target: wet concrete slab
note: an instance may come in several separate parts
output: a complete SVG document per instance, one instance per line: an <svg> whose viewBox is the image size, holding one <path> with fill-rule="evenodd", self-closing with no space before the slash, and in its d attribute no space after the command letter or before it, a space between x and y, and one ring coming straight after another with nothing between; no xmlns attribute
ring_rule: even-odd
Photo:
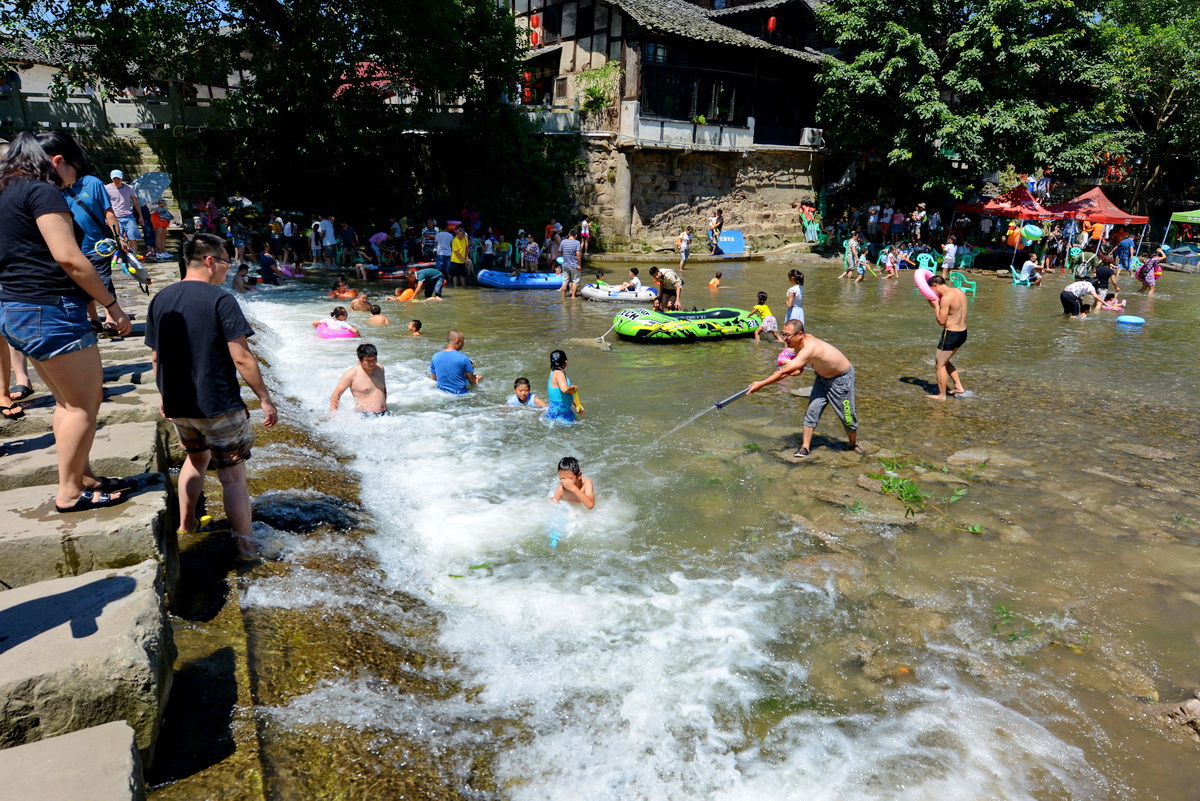
<svg viewBox="0 0 1200 801"><path fill-rule="evenodd" d="M86 512L62 514L53 509L53 490L44 486L25 487L0 492L0 591L34 583L104 569L128 567L152 558L163 564L166 592L173 594L178 573L178 546L175 533L173 492L163 473L153 473L134 477L127 501L117 506Z"/></svg>
<svg viewBox="0 0 1200 801"><path fill-rule="evenodd" d="M102 426L97 430L90 455L93 470L100 476L129 476L152 472L164 472L167 464L163 436L159 425L154 422L129 422ZM3 455L4 469L0 474L0 491L32 486L53 485L58 482L58 458L54 445L54 435L49 432L0 439L0 451Z"/></svg>
<svg viewBox="0 0 1200 801"><path fill-rule="evenodd" d="M169 692L175 651L161 595L160 564L149 559L139 565L47 581L0 593L0 747L20 745L123 719L132 727L143 763L151 763L162 711Z"/></svg>

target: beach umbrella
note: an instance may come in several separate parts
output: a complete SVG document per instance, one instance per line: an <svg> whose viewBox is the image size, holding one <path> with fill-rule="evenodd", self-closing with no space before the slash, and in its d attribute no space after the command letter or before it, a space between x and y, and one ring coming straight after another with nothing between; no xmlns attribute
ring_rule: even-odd
<svg viewBox="0 0 1200 801"><path fill-rule="evenodd" d="M148 172L141 175L132 183L139 203L146 207L153 208L159 199L163 198L165 191L172 183L170 174L166 172Z"/></svg>

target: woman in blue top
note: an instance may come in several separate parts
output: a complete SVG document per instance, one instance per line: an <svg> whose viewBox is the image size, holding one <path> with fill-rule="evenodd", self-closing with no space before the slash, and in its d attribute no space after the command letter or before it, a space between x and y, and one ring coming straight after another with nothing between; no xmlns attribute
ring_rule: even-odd
<svg viewBox="0 0 1200 801"><path fill-rule="evenodd" d="M567 422L574 422L576 418L575 409L577 386L572 384L564 372L567 364L567 356L563 350L555 350L550 355L551 372L548 382L548 397L549 407L546 413L546 419L559 420Z"/></svg>

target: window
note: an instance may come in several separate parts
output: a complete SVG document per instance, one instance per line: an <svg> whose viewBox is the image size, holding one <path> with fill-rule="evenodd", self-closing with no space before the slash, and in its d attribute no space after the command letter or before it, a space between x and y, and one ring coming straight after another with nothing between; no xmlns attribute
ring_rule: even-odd
<svg viewBox="0 0 1200 801"><path fill-rule="evenodd" d="M557 99L562 99L567 97L568 82L566 77L559 77L555 79L554 90L554 97Z"/></svg>
<svg viewBox="0 0 1200 801"><path fill-rule="evenodd" d="M646 43L643 47L643 59L645 63L660 64L665 64L667 60L667 49L665 44L657 43Z"/></svg>

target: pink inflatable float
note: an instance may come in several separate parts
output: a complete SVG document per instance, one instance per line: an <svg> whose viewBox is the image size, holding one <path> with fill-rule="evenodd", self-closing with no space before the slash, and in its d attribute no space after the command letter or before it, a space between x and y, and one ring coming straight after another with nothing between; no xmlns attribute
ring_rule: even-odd
<svg viewBox="0 0 1200 801"><path fill-rule="evenodd" d="M913 272L914 278L914 282L918 290L925 298L931 302L935 302L939 299L937 294L933 292L928 283L929 278L933 277L933 273L928 270L922 269L918 269Z"/></svg>
<svg viewBox="0 0 1200 801"><path fill-rule="evenodd" d="M788 362L795 358L795 354L792 348L786 348L778 354L777 362L777 366L782 367Z"/></svg>
<svg viewBox="0 0 1200 801"><path fill-rule="evenodd" d="M350 329L337 329L331 328L323 321L316 326L316 331L319 337L326 339L355 338L359 336L358 332Z"/></svg>

